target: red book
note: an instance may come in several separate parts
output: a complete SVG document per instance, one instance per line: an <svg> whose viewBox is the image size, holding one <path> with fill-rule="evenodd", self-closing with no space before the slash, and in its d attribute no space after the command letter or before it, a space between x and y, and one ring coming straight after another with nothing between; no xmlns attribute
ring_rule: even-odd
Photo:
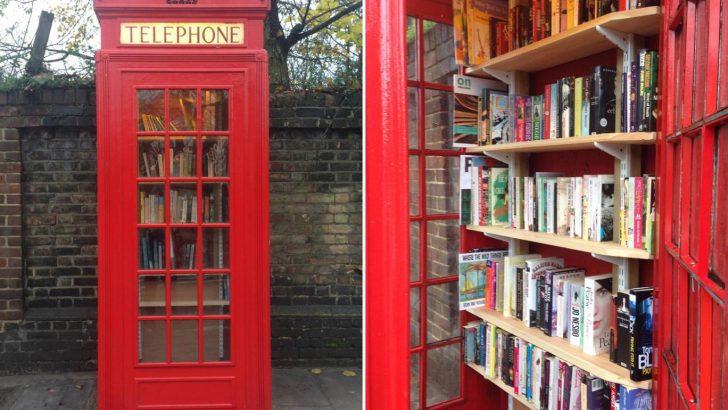
<svg viewBox="0 0 728 410"><path fill-rule="evenodd" d="M516 142L525 141L525 104L525 97L521 96L516 96Z"/></svg>
<svg viewBox="0 0 728 410"><path fill-rule="evenodd" d="M542 135L542 139L550 139L550 129L551 107L551 89L550 85L546 85L544 89L543 104L543 120Z"/></svg>
<svg viewBox="0 0 728 410"><path fill-rule="evenodd" d="M534 42L539 40L543 38L541 34L541 2L544 0L532 0L532 6L531 10L532 16L532 33Z"/></svg>
<svg viewBox="0 0 728 410"><path fill-rule="evenodd" d="M513 375L512 385L515 394L519 394L519 364L520 360L519 359L521 339L517 338L514 338L514 349L513 370L514 368Z"/></svg>

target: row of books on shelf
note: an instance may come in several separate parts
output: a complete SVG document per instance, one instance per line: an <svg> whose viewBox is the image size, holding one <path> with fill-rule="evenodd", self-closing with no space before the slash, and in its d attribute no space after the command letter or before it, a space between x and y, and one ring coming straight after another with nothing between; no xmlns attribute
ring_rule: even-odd
<svg viewBox="0 0 728 410"><path fill-rule="evenodd" d="M655 221L656 179L650 175L621 178L621 197L615 201L615 177L610 174L567 177L560 173L548 172L536 172L534 176L520 177L509 177L508 168L488 166L484 156L461 156L460 190L461 224L503 226L535 232L550 233L595 241L611 241L615 239L615 217L619 215L619 242L622 246L653 251Z"/></svg>
<svg viewBox="0 0 728 410"><path fill-rule="evenodd" d="M178 190L172 189L170 192L170 214L173 223L191 223L196 224L198 220L198 205L196 192L191 190ZM162 195L150 194L141 190L140 195L139 213L140 215L140 223L145 224L159 224L164 223L164 198ZM204 223L221 222L226 222L226 218L227 204L223 197L221 189L216 189L217 193L203 194L203 202L202 217Z"/></svg>
<svg viewBox="0 0 728 410"><path fill-rule="evenodd" d="M553 355L534 345L487 322L473 321L464 326L464 337L465 341L464 362L481 367L487 378L501 381L512 388L515 395L521 396L538 410L648 410L652 408L651 391L644 389L632 388L603 380L574 365Z"/></svg>
<svg viewBox="0 0 728 410"><path fill-rule="evenodd" d="M457 64L467 66L480 65L495 57L572 28L601 16L614 12L659 5L657 0L519 0L509 9L509 2L504 0L453 0L453 21L455 48L455 59Z"/></svg>
<svg viewBox="0 0 728 410"><path fill-rule="evenodd" d="M543 94L531 96L508 95L503 84L493 80L455 75L453 142L454 147L463 147L575 137L618 132L648 132L656 130L657 101L657 51L644 49L639 52L639 62L634 62L629 70L618 80L614 67L594 66L590 75L581 77L566 77L544 87ZM621 99L621 111L617 113L617 98ZM616 120L618 116L621 120L618 128Z"/></svg>
<svg viewBox="0 0 728 410"><path fill-rule="evenodd" d="M527 327L538 328L547 336L565 339L572 345L581 349L588 355L609 354L610 360L630 370L630 377L635 381L651 379L652 349L652 288L636 288L613 296L613 273L586 276L586 270L578 267L565 267L564 260L558 257L542 257L538 254L508 256L501 250L460 253L459 271L460 307L464 309L480 306L502 313L504 317L512 317L519 320Z"/></svg>
<svg viewBox="0 0 728 410"><path fill-rule="evenodd" d="M141 232L140 235L141 235L139 243L140 249L139 255L141 259L140 264L142 269L146 269L150 270L155 269L157 270L164 269L165 265L165 244L163 239L161 240L147 232Z"/></svg>

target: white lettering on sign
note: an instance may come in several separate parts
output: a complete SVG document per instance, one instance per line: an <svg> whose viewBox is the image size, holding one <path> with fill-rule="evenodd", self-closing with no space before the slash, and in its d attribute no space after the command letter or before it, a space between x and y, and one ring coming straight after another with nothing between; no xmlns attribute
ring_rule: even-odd
<svg viewBox="0 0 728 410"><path fill-rule="evenodd" d="M120 30L121 44L138 45L239 45L244 43L244 23L195 23L191 22L171 23L160 23L128 22L121 23Z"/></svg>

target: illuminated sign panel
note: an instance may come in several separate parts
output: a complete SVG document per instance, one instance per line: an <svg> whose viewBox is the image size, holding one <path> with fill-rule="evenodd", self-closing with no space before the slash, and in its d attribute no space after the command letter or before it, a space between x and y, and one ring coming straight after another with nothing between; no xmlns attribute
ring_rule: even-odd
<svg viewBox="0 0 728 410"><path fill-rule="evenodd" d="M120 28L121 44L130 45L239 45L244 44L244 23L236 23L172 22L129 22L122 23Z"/></svg>

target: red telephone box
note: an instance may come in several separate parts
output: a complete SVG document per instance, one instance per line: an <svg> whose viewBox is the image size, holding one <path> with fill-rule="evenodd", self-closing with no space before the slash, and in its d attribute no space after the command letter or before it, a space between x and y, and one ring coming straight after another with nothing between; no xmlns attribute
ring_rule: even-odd
<svg viewBox="0 0 728 410"><path fill-rule="evenodd" d="M99 267L99 409L151 409L270 408L268 208L268 93L267 58L263 46L263 21L269 6L268 0L95 0L95 9L101 23L102 47L97 54Z"/></svg>

